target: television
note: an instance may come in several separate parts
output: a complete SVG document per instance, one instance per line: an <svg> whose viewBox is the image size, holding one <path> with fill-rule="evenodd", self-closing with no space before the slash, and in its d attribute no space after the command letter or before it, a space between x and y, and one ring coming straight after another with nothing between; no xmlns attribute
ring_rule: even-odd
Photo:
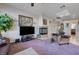
<svg viewBox="0 0 79 59"><path fill-rule="evenodd" d="M34 29L35 31L34 27L30 26L20 26L20 35L25 35L34 34Z"/></svg>

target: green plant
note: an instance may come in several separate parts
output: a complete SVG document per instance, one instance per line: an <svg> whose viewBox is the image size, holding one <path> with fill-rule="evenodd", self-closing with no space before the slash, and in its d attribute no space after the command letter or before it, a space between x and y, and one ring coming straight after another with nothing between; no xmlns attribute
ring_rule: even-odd
<svg viewBox="0 0 79 59"><path fill-rule="evenodd" d="M1 31L5 31L5 32L11 29L13 25L13 18L10 16L6 14L1 14L0 17L0 33L1 35Z"/></svg>

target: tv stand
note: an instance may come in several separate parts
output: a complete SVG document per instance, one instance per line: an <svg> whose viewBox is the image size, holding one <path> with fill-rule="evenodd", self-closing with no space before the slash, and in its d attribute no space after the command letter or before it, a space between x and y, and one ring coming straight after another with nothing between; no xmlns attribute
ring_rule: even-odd
<svg viewBox="0 0 79 59"><path fill-rule="evenodd" d="M34 35L30 34L31 35L25 35L21 37L21 42L24 42L29 41L34 39Z"/></svg>

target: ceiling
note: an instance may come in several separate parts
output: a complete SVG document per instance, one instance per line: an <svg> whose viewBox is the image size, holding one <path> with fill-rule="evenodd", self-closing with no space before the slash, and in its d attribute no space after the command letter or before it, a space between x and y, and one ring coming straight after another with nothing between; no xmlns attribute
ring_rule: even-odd
<svg viewBox="0 0 79 59"><path fill-rule="evenodd" d="M72 19L79 18L79 4L77 3L35 3L33 7L31 7L31 3L8 3L6 4L22 10L26 12L26 11L31 13L35 15L37 15L42 14L40 15L45 16L55 19L63 19L61 20L68 19Z"/></svg>

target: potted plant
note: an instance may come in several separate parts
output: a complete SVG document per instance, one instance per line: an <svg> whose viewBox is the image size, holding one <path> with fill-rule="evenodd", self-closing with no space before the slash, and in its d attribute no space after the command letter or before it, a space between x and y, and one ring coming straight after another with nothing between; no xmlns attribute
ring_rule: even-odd
<svg viewBox="0 0 79 59"><path fill-rule="evenodd" d="M13 18L10 16L6 14L1 14L0 17L0 38L2 38L2 36L1 32L4 31L6 32L7 31L11 29L13 24Z"/></svg>

